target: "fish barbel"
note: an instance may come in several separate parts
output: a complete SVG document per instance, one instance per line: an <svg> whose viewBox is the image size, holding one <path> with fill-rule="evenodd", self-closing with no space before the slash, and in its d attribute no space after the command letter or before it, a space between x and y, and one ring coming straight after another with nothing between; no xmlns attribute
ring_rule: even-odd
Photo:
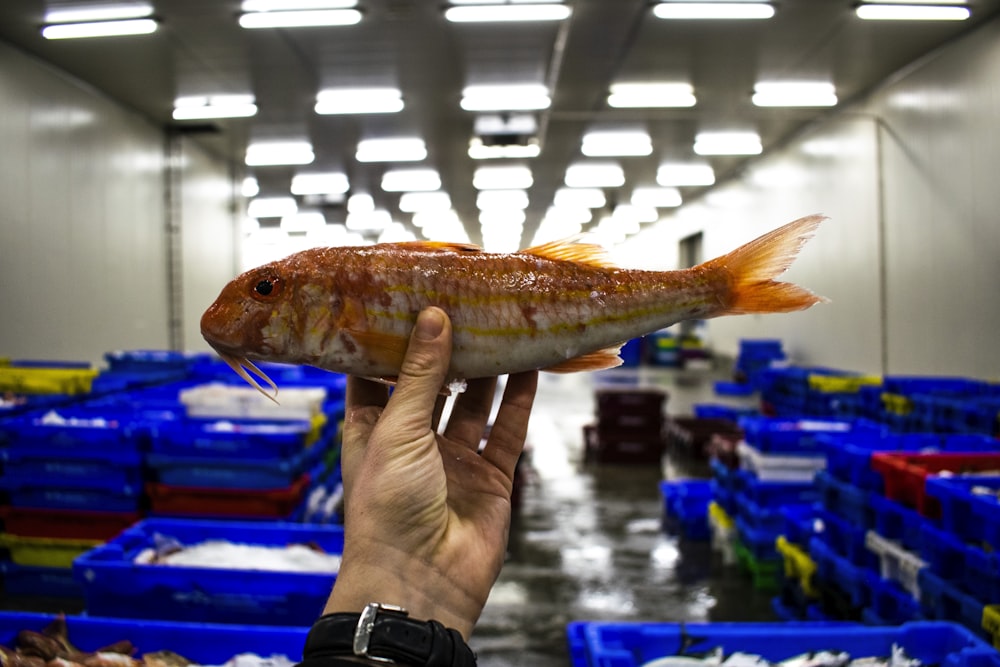
<svg viewBox="0 0 1000 667"><path fill-rule="evenodd" d="M209 344L241 377L264 393L248 370L267 382L276 394L278 388L251 361L255 360L309 365L342 373L390 382L397 376L418 312L433 305L447 312L453 325L453 350L447 378L454 381L539 369L556 372L590 371L619 366L621 344L683 320L742 314L790 312L805 309L826 299L791 283L777 281L824 218L816 215L795 220L725 255L688 269L668 271L629 270L611 265L601 247L572 240L551 243L508 254L486 253L476 246L435 242L417 242L309 249L243 273L228 284L202 317L200 330Z"/></svg>

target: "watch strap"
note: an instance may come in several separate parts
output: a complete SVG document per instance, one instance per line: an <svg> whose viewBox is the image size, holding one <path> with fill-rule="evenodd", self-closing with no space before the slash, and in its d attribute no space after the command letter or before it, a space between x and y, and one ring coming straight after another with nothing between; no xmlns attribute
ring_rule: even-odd
<svg viewBox="0 0 1000 667"><path fill-rule="evenodd" d="M476 657L457 630L446 628L436 620L422 621L409 618L404 611L397 608L369 605L364 613L337 613L324 615L314 623L307 637L303 654L302 667L318 667L324 657L354 655L363 656L375 661L390 661L418 667L475 667ZM367 637L359 648L357 639L363 635Z"/></svg>

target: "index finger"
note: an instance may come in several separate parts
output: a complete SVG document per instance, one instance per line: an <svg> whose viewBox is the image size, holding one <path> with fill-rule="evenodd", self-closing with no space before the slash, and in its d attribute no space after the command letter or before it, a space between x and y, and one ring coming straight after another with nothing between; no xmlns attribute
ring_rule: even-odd
<svg viewBox="0 0 1000 667"><path fill-rule="evenodd" d="M380 383L353 376L348 376L346 389L344 421L341 450L341 467L345 485L350 485L353 481L355 468L361 460L364 448L388 400L389 391L388 387Z"/></svg>

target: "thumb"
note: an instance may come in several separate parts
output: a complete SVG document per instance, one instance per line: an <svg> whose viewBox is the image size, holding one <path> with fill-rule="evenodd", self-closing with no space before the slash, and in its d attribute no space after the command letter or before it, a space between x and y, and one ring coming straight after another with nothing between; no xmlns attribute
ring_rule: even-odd
<svg viewBox="0 0 1000 667"><path fill-rule="evenodd" d="M391 440L399 442L411 442L430 432L436 402L442 388L450 362L451 348L451 326L447 315L440 308L430 307L419 314L400 371L396 387L389 400L379 425L385 427Z"/></svg>

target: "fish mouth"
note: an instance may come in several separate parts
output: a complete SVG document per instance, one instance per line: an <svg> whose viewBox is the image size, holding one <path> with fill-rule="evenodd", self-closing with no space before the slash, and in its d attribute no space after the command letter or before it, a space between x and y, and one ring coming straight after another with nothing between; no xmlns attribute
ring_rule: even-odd
<svg viewBox="0 0 1000 667"><path fill-rule="evenodd" d="M241 356L228 353L216 349L217 353L224 362L238 375L245 381L277 405L278 386L267 375L245 356ZM250 373L265 381L273 392L273 394L264 389Z"/></svg>

